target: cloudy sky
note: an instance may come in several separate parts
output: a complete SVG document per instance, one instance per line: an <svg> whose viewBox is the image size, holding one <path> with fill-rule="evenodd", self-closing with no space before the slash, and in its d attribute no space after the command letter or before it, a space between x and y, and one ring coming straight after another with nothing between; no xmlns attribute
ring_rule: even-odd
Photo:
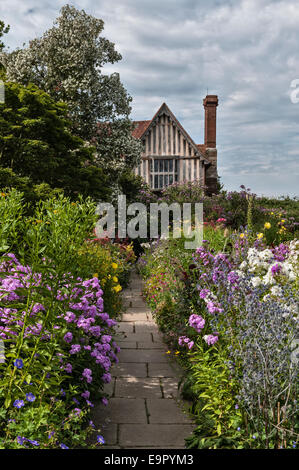
<svg viewBox="0 0 299 470"><path fill-rule="evenodd" d="M238 189L242 183L261 195L298 195L299 167L299 103L291 102L291 92L299 99L299 79L297 95L290 82L299 78L299 0L76 0L69 3L103 20L105 24L104 36L116 44L116 48L122 55L122 61L108 68L107 72L119 72L123 83L133 98L131 118L136 120L151 119L164 100L197 144L204 142L202 100L207 92L218 95L217 137L219 173L226 189ZM0 0L0 18L12 27L4 39L5 44L12 50L43 34L45 30L51 27L61 8L68 0Z"/></svg>

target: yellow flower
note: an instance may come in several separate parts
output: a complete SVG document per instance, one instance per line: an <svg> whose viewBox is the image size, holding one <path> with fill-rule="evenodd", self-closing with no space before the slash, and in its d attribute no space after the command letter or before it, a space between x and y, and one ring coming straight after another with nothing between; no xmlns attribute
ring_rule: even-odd
<svg viewBox="0 0 299 470"><path fill-rule="evenodd" d="M171 354L171 351L169 350L165 353L167 354Z"/></svg>
<svg viewBox="0 0 299 470"><path fill-rule="evenodd" d="M57 212L57 210L54 210L53 213L56 214Z"/></svg>
<svg viewBox="0 0 299 470"><path fill-rule="evenodd" d="M116 283L118 283L118 278L115 276L113 276L113 281Z"/></svg>
<svg viewBox="0 0 299 470"><path fill-rule="evenodd" d="M1 196L4 197L7 195L3 192L1 192Z"/></svg>
<svg viewBox="0 0 299 470"><path fill-rule="evenodd" d="M180 353L180 351L176 351L175 354L175 355L179 355Z"/></svg>
<svg viewBox="0 0 299 470"><path fill-rule="evenodd" d="M274 215L274 212L271 212L270 215Z"/></svg>
<svg viewBox="0 0 299 470"><path fill-rule="evenodd" d="M98 278L98 273L96 273L94 274L93 275L94 278Z"/></svg>
<svg viewBox="0 0 299 470"><path fill-rule="evenodd" d="M111 265L114 270L115 270L119 267L118 266L117 264L113 262L112 265Z"/></svg>
<svg viewBox="0 0 299 470"><path fill-rule="evenodd" d="M105 285L106 283L106 279L102 279L101 282L102 285Z"/></svg>
<svg viewBox="0 0 299 470"><path fill-rule="evenodd" d="M245 236L245 234L243 233L242 234L241 232L240 237L242 240Z"/></svg>
<svg viewBox="0 0 299 470"><path fill-rule="evenodd" d="M117 293L121 291L122 289L122 288L118 283L118 285L113 287L113 290Z"/></svg>
<svg viewBox="0 0 299 470"><path fill-rule="evenodd" d="M266 229L270 229L271 228L271 224L268 222L267 221L264 225L265 230Z"/></svg>
<svg viewBox="0 0 299 470"><path fill-rule="evenodd" d="M263 238L264 233L263 235L263 233L258 233L257 238L259 239Z"/></svg>
<svg viewBox="0 0 299 470"><path fill-rule="evenodd" d="M282 224L285 223L285 219L282 219L281 222Z"/></svg>

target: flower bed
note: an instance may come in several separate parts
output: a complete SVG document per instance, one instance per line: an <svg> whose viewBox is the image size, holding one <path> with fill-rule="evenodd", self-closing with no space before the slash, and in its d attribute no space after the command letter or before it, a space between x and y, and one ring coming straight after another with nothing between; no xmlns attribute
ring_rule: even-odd
<svg viewBox="0 0 299 470"><path fill-rule="evenodd" d="M93 203L89 200L73 203L62 197L41 203L32 218L25 217L22 211L22 196L13 190L0 200L0 211L10 217L10 223L14 229L14 238L8 227L2 226L2 256L0 260L0 338L4 344L5 362L0 363L1 388L0 393L0 448L71 448L86 445L86 439L95 427L88 417L95 400L108 404L107 395L103 392L104 384L111 382L110 368L117 359L118 345L112 340L113 330L122 305L120 296L122 278L129 270L134 258L129 245L105 243L87 240L95 221ZM103 437L98 433L98 445L104 444Z"/></svg>
<svg viewBox="0 0 299 470"><path fill-rule="evenodd" d="M254 241L244 230L243 235L233 234L228 245L232 247L231 253L219 252L211 233L195 253L186 253L176 240L161 241L155 249L148 249L138 266L146 280L144 295L151 306L155 308L156 318L170 345L188 372L183 389L184 395L193 401L192 411L197 420L198 426L192 437L187 439L188 446L199 448L289 448L296 446L298 435L297 405L298 383L298 365L294 359L294 343L298 335L298 265L299 241L295 240L275 247L267 247L258 236Z"/></svg>

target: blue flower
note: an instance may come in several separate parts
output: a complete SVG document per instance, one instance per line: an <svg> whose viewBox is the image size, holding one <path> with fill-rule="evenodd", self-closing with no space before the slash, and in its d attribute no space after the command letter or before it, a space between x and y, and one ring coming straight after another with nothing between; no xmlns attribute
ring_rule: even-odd
<svg viewBox="0 0 299 470"><path fill-rule="evenodd" d="M99 435L97 437L97 442L101 444L105 444L105 440L104 440L103 436Z"/></svg>
<svg viewBox="0 0 299 470"><path fill-rule="evenodd" d="M28 442L35 446L39 446L39 443L35 440L26 439Z"/></svg>
<svg viewBox="0 0 299 470"><path fill-rule="evenodd" d="M25 405L24 401L22 400L15 400L15 403L14 401L13 406L19 409Z"/></svg>
<svg viewBox="0 0 299 470"><path fill-rule="evenodd" d="M26 440L26 438L19 436L17 436L17 440L18 444L23 445L24 445L24 443Z"/></svg>
<svg viewBox="0 0 299 470"><path fill-rule="evenodd" d="M61 443L60 446L62 449L68 449L70 448L65 445L66 444Z"/></svg>
<svg viewBox="0 0 299 470"><path fill-rule="evenodd" d="M27 401L32 402L34 402L36 398L33 394L34 393L29 392L31 393L27 393L26 396Z"/></svg>
<svg viewBox="0 0 299 470"><path fill-rule="evenodd" d="M23 361L21 360L23 359L16 359L14 363L14 366L19 369L22 369L24 365Z"/></svg>

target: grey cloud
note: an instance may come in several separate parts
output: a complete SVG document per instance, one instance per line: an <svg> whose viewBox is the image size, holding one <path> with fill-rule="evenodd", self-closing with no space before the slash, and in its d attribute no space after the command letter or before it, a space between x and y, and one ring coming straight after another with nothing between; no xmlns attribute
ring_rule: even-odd
<svg viewBox="0 0 299 470"><path fill-rule="evenodd" d="M77 0L72 2L76 7L105 20L104 36L113 41L124 58L121 62L106 67L107 72L118 71L125 86L134 99L132 109L132 119L150 119L164 100L197 143L203 142L203 111L202 100L208 88L210 93L219 95L217 129L219 168L222 179L228 189L237 189L242 183L266 194L298 193L298 125L299 103L295 105L290 102L290 82L299 76L298 28L299 18L299 5L297 0L179 0L116 0L109 2L102 0ZM58 0L2 0L0 6L0 17L12 26L5 42L13 48L42 33L51 26L63 2Z"/></svg>

